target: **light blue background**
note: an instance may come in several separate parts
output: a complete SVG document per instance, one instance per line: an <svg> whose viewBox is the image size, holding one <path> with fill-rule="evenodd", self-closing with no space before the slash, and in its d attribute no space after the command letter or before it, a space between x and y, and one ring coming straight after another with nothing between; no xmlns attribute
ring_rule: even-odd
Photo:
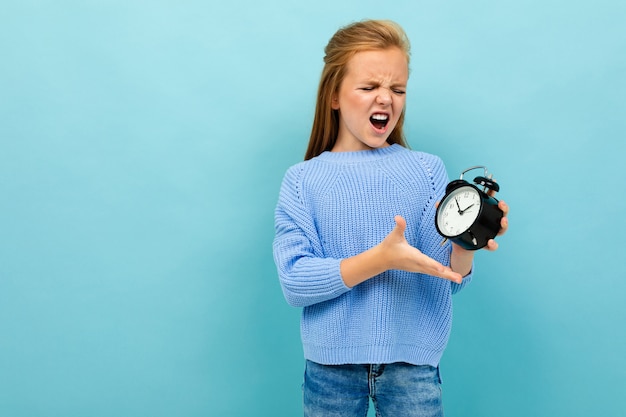
<svg viewBox="0 0 626 417"><path fill-rule="evenodd" d="M617 416L622 414L626 375L626 275L624 271L626 111L626 3L617 0L573 1L286 1L13 1L2 2L0 21L0 416L300 416L302 361L298 328L299 310L285 305L271 255L274 206L284 170L302 159L309 132L324 46L337 27L362 18L391 18L405 26L413 45L406 127L411 147L441 155L452 177L471 164L487 164L502 186L500 197L511 205L510 228L497 253L478 253L475 283L455 298L455 324L442 365L447 416Z"/></svg>

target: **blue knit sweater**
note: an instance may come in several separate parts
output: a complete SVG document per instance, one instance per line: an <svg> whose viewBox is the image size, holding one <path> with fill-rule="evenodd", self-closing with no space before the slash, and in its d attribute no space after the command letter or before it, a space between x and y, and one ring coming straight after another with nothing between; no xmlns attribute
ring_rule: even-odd
<svg viewBox="0 0 626 417"><path fill-rule="evenodd" d="M400 362L438 366L449 337L452 317L452 295L471 281L471 273L459 284L427 275L396 270L389 270L352 288L345 285L340 274L340 263L342 259L356 255L380 243L395 226L394 215L402 215L407 221L406 237L409 243L441 263L448 265L451 251L450 243L443 246L434 226L435 202L443 196L448 179L443 163L437 156L409 150L397 144L384 148L354 152L328 152L292 167L285 173L275 214L274 256L282 288L288 303L302 308L301 334L305 358L323 364L389 363Z"/></svg>

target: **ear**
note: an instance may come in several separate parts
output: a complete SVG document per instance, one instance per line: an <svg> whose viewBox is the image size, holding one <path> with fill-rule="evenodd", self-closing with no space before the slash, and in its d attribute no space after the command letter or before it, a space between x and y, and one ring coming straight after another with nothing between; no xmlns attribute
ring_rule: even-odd
<svg viewBox="0 0 626 417"><path fill-rule="evenodd" d="M333 93L331 97L331 108L334 110L339 110L339 104L338 95L337 93Z"/></svg>

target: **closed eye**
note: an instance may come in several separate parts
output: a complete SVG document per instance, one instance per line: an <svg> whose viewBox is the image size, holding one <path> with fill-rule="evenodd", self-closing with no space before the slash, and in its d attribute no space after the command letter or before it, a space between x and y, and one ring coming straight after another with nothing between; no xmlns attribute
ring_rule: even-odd
<svg viewBox="0 0 626 417"><path fill-rule="evenodd" d="M395 94L398 95L402 95L406 94L406 93L405 89L399 88L393 88L393 87L389 89ZM360 87L359 89L363 91L373 91L378 88L380 87L378 86L369 86L365 87Z"/></svg>

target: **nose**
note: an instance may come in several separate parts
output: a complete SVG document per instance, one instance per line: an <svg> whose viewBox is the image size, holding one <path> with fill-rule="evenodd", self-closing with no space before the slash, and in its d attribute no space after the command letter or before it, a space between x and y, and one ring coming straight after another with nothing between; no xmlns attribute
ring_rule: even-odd
<svg viewBox="0 0 626 417"><path fill-rule="evenodd" d="M386 88L380 88L377 97L377 103L383 105L387 105L391 103L392 101L391 92Z"/></svg>

